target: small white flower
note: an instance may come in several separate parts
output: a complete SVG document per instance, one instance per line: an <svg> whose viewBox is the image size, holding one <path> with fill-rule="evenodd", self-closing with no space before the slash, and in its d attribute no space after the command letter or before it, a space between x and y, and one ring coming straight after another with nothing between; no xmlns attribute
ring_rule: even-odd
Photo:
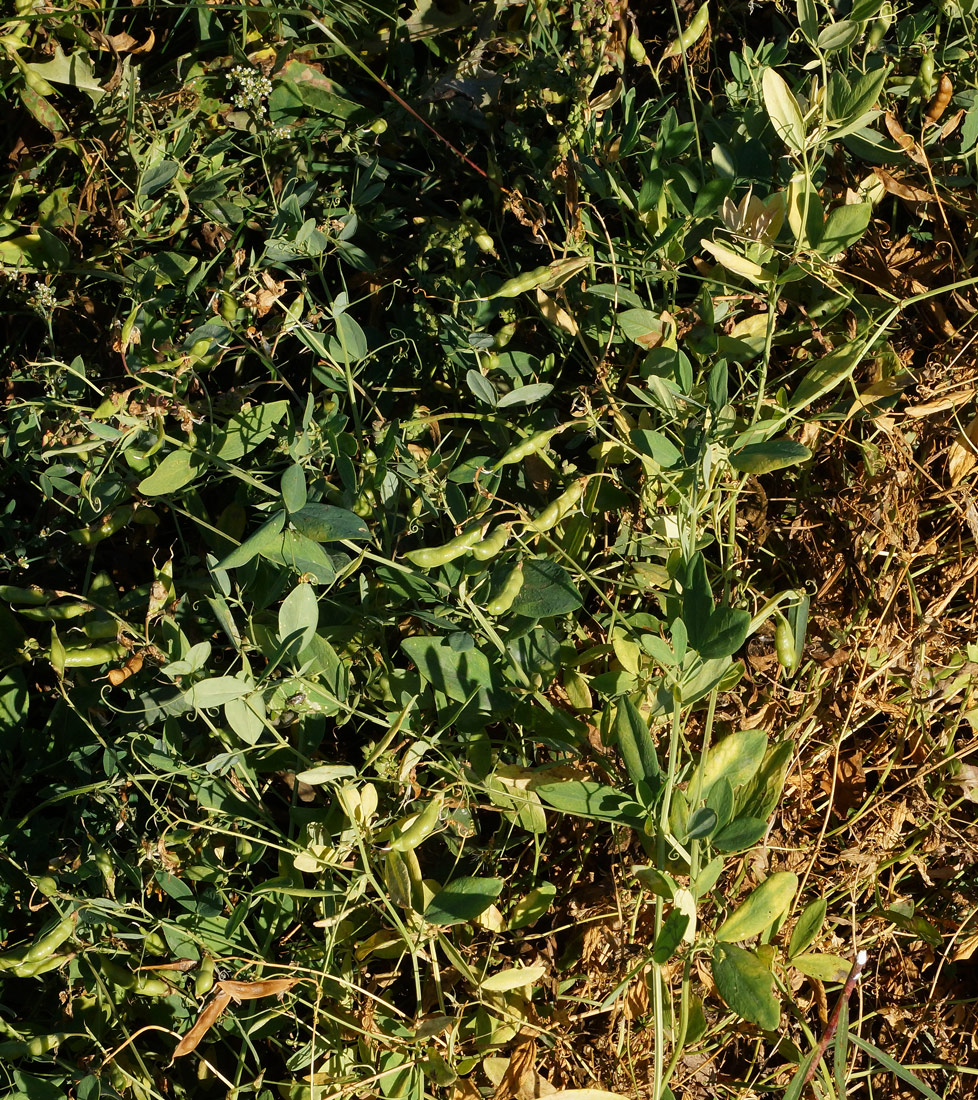
<svg viewBox="0 0 978 1100"><path fill-rule="evenodd" d="M265 100L271 95L273 88L272 82L265 76L257 70L239 65L232 70L231 76L238 82L239 90L232 98L233 104L239 109L260 108Z"/></svg>

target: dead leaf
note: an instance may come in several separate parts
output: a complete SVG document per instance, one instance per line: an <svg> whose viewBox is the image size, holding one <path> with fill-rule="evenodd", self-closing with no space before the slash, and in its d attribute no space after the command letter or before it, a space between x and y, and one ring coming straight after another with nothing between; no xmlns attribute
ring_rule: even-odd
<svg viewBox="0 0 978 1100"><path fill-rule="evenodd" d="M559 305L542 290L538 288L536 292L536 300L544 319L550 324L563 330L572 336L576 336L579 330L578 325L570 313Z"/></svg>
<svg viewBox="0 0 978 1100"><path fill-rule="evenodd" d="M513 1050L510 1056L509 1063L493 1095L493 1100L511 1100L519 1094L521 1083L525 1074L532 1070L536 1057L536 1042L532 1036L525 1035Z"/></svg>
<svg viewBox="0 0 978 1100"><path fill-rule="evenodd" d="M948 472L952 485L957 485L969 474L978 460L978 415L969 422L963 433L959 434L949 449L948 462Z"/></svg>

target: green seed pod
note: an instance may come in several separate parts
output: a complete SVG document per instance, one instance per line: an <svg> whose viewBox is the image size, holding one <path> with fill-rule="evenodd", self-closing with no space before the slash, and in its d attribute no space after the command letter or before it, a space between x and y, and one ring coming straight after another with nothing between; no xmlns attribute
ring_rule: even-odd
<svg viewBox="0 0 978 1100"><path fill-rule="evenodd" d="M795 646L794 632L786 619L779 615L775 634L775 647L779 662L784 669L790 672L794 670L798 657Z"/></svg>
<svg viewBox="0 0 978 1100"><path fill-rule="evenodd" d="M397 852L410 852L419 846L438 826L442 806L444 802L444 794L438 794L428 803L422 811L405 819L395 825L395 829L403 830L391 841L390 848Z"/></svg>
<svg viewBox="0 0 978 1100"><path fill-rule="evenodd" d="M97 667L119 659L128 654L126 647L117 643L111 643L99 646L91 646L71 648L64 648L64 668Z"/></svg>
<svg viewBox="0 0 978 1100"><path fill-rule="evenodd" d="M447 543L440 546L417 549L405 554L405 558L413 564L425 570L449 563L466 553L481 540L486 527L486 523L478 523L460 534Z"/></svg>
<svg viewBox="0 0 978 1100"><path fill-rule="evenodd" d="M678 56L689 51L706 31L709 21L709 5L708 0L700 7L687 27L678 38L673 40L667 47L663 54L663 60L674 56Z"/></svg>
<svg viewBox="0 0 978 1100"><path fill-rule="evenodd" d="M487 605L487 613L494 617L500 616L510 610L523 585L523 563L519 562L515 565L507 576L498 594Z"/></svg>
<svg viewBox="0 0 978 1100"><path fill-rule="evenodd" d="M505 523L499 525L486 537L471 548L472 557L481 562L491 559L503 549L511 535L512 524Z"/></svg>
<svg viewBox="0 0 978 1100"><path fill-rule="evenodd" d="M66 1037L68 1033L53 1033L46 1035L38 1035L28 1039L11 1040L0 1043L0 1058L19 1058L38 1059L55 1050Z"/></svg>
<svg viewBox="0 0 978 1100"><path fill-rule="evenodd" d="M0 585L0 598L15 606L37 606L47 603L53 594L35 586L24 588L8 585Z"/></svg>
<svg viewBox="0 0 978 1100"><path fill-rule="evenodd" d="M544 533L550 530L568 514L580 500L589 479L585 476L576 479L564 493L541 511L537 517L525 525L528 532Z"/></svg>
<svg viewBox="0 0 978 1100"><path fill-rule="evenodd" d="M197 972L195 978L194 992L197 997L201 997L209 993L214 983L214 978L215 962L213 957L209 955L205 955Z"/></svg>
<svg viewBox="0 0 978 1100"><path fill-rule="evenodd" d="M52 955L51 957L39 959L34 961L27 961L13 968L11 972L15 976L24 978L40 976L59 967L66 961L66 957L58 955Z"/></svg>
<svg viewBox="0 0 978 1100"><path fill-rule="evenodd" d="M508 280L502 284L490 298L514 298L525 292L536 289L552 277L550 265L544 265Z"/></svg>
<svg viewBox="0 0 978 1100"><path fill-rule="evenodd" d="M67 603L35 607L26 607L21 610L21 614L36 621L45 621L58 622L65 621L80 617L93 610L92 605L81 601L72 601Z"/></svg>
<svg viewBox="0 0 978 1100"><path fill-rule="evenodd" d="M895 16L892 4L887 0L880 9L877 19L873 23L867 38L867 46L869 50L877 49L885 35L894 21Z"/></svg>
<svg viewBox="0 0 978 1100"><path fill-rule="evenodd" d="M77 920L77 913L73 912L61 919L57 925L47 933L39 938L27 951L25 962L34 963L49 958L73 933Z"/></svg>
<svg viewBox="0 0 978 1100"><path fill-rule="evenodd" d="M496 463L494 469L507 465L523 461L531 455L542 452L547 446L551 438L563 430L563 425L558 427L541 431L525 438L504 454Z"/></svg>
<svg viewBox="0 0 978 1100"><path fill-rule="evenodd" d="M71 532L70 537L77 543L84 546L94 546L117 532L131 521L135 510L132 505L126 505L111 512L100 524Z"/></svg>

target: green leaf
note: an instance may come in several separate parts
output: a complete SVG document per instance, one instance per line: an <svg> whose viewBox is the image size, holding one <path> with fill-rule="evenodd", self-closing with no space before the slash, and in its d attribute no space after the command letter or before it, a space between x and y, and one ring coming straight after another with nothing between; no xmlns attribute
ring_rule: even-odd
<svg viewBox="0 0 978 1100"><path fill-rule="evenodd" d="M265 713L264 701L259 693L255 692L246 698L233 698L224 704L225 717L230 728L245 744L252 745L257 743L265 729L264 717Z"/></svg>
<svg viewBox="0 0 978 1100"><path fill-rule="evenodd" d="M150 196L167 187L177 175L180 169L179 162L172 160L162 160L145 168L142 174L137 193L141 196Z"/></svg>
<svg viewBox="0 0 978 1100"><path fill-rule="evenodd" d="M612 730L615 735L630 778L635 785L645 781L656 791L661 781L661 774L655 747L647 723L637 708L627 696L623 696L618 703Z"/></svg>
<svg viewBox="0 0 978 1100"><path fill-rule="evenodd" d="M825 982L844 982L851 969L851 962L845 958L837 955L826 953L802 953L790 958L790 964L806 976Z"/></svg>
<svg viewBox="0 0 978 1100"><path fill-rule="evenodd" d="M729 460L732 467L740 472L758 475L799 464L811 458L812 452L806 446L789 439L777 439L747 445L730 455Z"/></svg>
<svg viewBox="0 0 978 1100"><path fill-rule="evenodd" d="M215 567L220 571L244 566L260 553L272 548L280 541L280 534L285 524L286 514L283 510L274 514L246 540L233 550Z"/></svg>
<svg viewBox="0 0 978 1100"><path fill-rule="evenodd" d="M853 1033L849 1031L849 1041L874 1058L879 1064L915 1089L930 1100L941 1100L940 1096L911 1072L882 1050Z"/></svg>
<svg viewBox="0 0 978 1100"><path fill-rule="evenodd" d="M736 819L722 829L713 837L712 842L713 847L720 851L732 852L745 850L758 842L767 830L767 820L743 816Z"/></svg>
<svg viewBox="0 0 978 1100"><path fill-rule="evenodd" d="M662 339L662 320L658 315L647 309L629 309L618 315L617 322L624 335L641 347L650 349L658 345Z"/></svg>
<svg viewBox="0 0 978 1100"><path fill-rule="evenodd" d="M329 338L328 349L331 356L338 364L350 364L358 362L365 357L368 351L368 345L365 333L357 321L349 314L342 312L335 317L337 331L336 335Z"/></svg>
<svg viewBox="0 0 978 1100"><path fill-rule="evenodd" d="M858 22L843 20L825 27L818 36L817 47L826 53L837 52L848 48L854 43L861 33L861 28Z"/></svg>
<svg viewBox="0 0 978 1100"><path fill-rule="evenodd" d="M565 614L580 607L584 602L567 569L550 559L535 559L524 562L522 587L511 607L511 614L537 620Z"/></svg>
<svg viewBox="0 0 978 1100"><path fill-rule="evenodd" d="M672 956L682 941L689 924L689 915L677 908L673 908L663 924L659 934L655 939L652 951L652 960L659 966L664 965Z"/></svg>
<svg viewBox="0 0 978 1100"><path fill-rule="evenodd" d="M466 374L466 382L470 391L475 397L494 408L498 402L498 397L494 388L481 372L471 368Z"/></svg>
<svg viewBox="0 0 978 1100"><path fill-rule="evenodd" d="M315 591L310 584L299 584L284 600L279 610L278 621L278 634L279 640L289 653L294 656L303 650L309 643L316 632L319 620L319 606Z"/></svg>
<svg viewBox="0 0 978 1100"><path fill-rule="evenodd" d="M336 570L329 554L317 543L296 531L288 530L268 539L259 549L260 555L268 561L284 566L297 574L310 574L319 584L330 584L336 579Z"/></svg>
<svg viewBox="0 0 978 1100"><path fill-rule="evenodd" d="M556 895L556 886L548 882L543 882L518 901L510 913L507 922L507 928L511 931L531 925L548 911Z"/></svg>
<svg viewBox="0 0 978 1100"><path fill-rule="evenodd" d="M282 400L259 405L236 414L230 419L222 437L218 435L219 444L215 456L227 462L234 462L250 452L267 438L276 426L289 412L289 401Z"/></svg>
<svg viewBox="0 0 978 1100"><path fill-rule="evenodd" d="M98 102L106 93L99 83L87 54L79 50L68 56L64 54L60 43L55 42L53 59L44 63L33 62L27 66L30 71L51 83L64 84L85 92L94 103Z"/></svg>
<svg viewBox="0 0 978 1100"><path fill-rule="evenodd" d="M641 882L643 886L655 895L670 900L674 898L677 888L675 881L666 873L660 871L651 865L645 866L632 866L632 874Z"/></svg>
<svg viewBox="0 0 978 1100"><path fill-rule="evenodd" d="M833 390L849 378L862 358L862 349L860 343L849 343L837 348L820 359L808 372L800 382L789 402L789 412L797 413Z"/></svg>
<svg viewBox="0 0 978 1100"><path fill-rule="evenodd" d="M807 906L803 911L796 922L791 935L788 950L789 959L805 951L814 940L821 928L825 918L827 907L825 898L818 898Z"/></svg>
<svg viewBox="0 0 978 1100"><path fill-rule="evenodd" d="M634 429L629 432L630 441L637 451L650 458L662 468L669 469L675 466L681 458L681 452L663 433L654 430L640 429Z"/></svg>
<svg viewBox="0 0 978 1100"><path fill-rule="evenodd" d="M741 648L746 640L752 618L747 611L728 607L718 607L709 617L706 624L705 637L696 648L700 655L707 661L730 657Z"/></svg>
<svg viewBox="0 0 978 1100"><path fill-rule="evenodd" d="M450 698L463 703L474 697L482 710L489 710L488 690L491 680L490 666L487 657L477 648L455 650L448 640L427 636L415 636L404 639L401 644L402 650L416 666L422 677L436 689Z"/></svg>
<svg viewBox="0 0 978 1100"><path fill-rule="evenodd" d="M195 684L185 692L185 699L188 704L198 709L206 709L226 706L228 702L250 693L254 690L252 685L231 676L220 676L206 679Z"/></svg>
<svg viewBox="0 0 978 1100"><path fill-rule="evenodd" d="M864 234L869 224L873 209L871 203L855 203L839 206L831 211L826 222L822 240L818 248L819 252L828 258L838 255L856 243Z"/></svg>
<svg viewBox="0 0 978 1100"><path fill-rule="evenodd" d="M283 473L281 481L281 489L283 502L288 513L295 513L300 511L305 507L307 500L307 491L304 471L301 465L295 463Z"/></svg>
<svg viewBox="0 0 978 1100"><path fill-rule="evenodd" d="M729 1008L746 1020L757 1024L765 1030L772 1031L777 1028L780 1020L780 1005L771 992L772 975L754 953L729 944L717 943L714 948L712 963L712 974L720 995Z"/></svg>
<svg viewBox="0 0 978 1100"><path fill-rule="evenodd" d="M748 939L762 932L787 911L797 891L798 885L798 876L790 872L775 872L750 893L747 898L716 931L716 940L724 942L733 942Z"/></svg>
<svg viewBox="0 0 978 1100"><path fill-rule="evenodd" d="M371 538L370 532L363 520L351 511L334 506L317 503L311 503L290 516L291 523L300 533L318 543L322 543L345 540L367 540Z"/></svg>
<svg viewBox="0 0 978 1100"><path fill-rule="evenodd" d="M690 790L699 790L701 798L706 799L717 781L724 778L732 789L745 784L757 771L763 761L768 741L766 733L761 730L746 730L733 733L723 738L709 748L706 759L698 768L690 784Z"/></svg>
<svg viewBox="0 0 978 1100"><path fill-rule="evenodd" d="M490 907L502 891L504 883L500 878L462 877L450 883L436 894L425 909L424 918L430 924L445 926L465 923L479 916Z"/></svg>
<svg viewBox="0 0 978 1100"><path fill-rule="evenodd" d="M818 23L817 14L813 0L796 0L796 15L800 29L809 43L814 44L818 29Z"/></svg>
<svg viewBox="0 0 978 1100"><path fill-rule="evenodd" d="M767 67L764 71L762 79L762 88L765 107L779 136L796 153L802 153L806 144L806 131L799 104L783 78L773 68Z"/></svg>
<svg viewBox="0 0 978 1100"><path fill-rule="evenodd" d="M687 824L686 840L699 839L708 836L716 829L719 819L717 812L713 809L708 807L700 807L691 815Z"/></svg>
<svg viewBox="0 0 978 1100"><path fill-rule="evenodd" d="M9 730L24 728L29 709L30 697L25 678L18 668L7 670L0 682L0 729Z"/></svg>
<svg viewBox="0 0 978 1100"><path fill-rule="evenodd" d="M499 398L497 404L497 408L503 408L527 405L536 403L550 395L553 390L552 384L546 383L537 383L522 386Z"/></svg>
<svg viewBox="0 0 978 1100"><path fill-rule="evenodd" d="M306 770L296 775L296 780L314 786L330 783L337 782L343 779L353 778L356 774L356 768L351 765L325 764Z"/></svg>
<svg viewBox="0 0 978 1100"><path fill-rule="evenodd" d="M556 809L588 818L619 822L623 824L637 824L644 821L645 814L636 802L617 789L587 780L570 780L536 785L532 787L544 801Z"/></svg>
<svg viewBox="0 0 978 1100"><path fill-rule="evenodd" d="M138 490L144 496L170 495L189 485L201 472L205 464L203 457L191 454L186 448L168 453L153 472L139 483Z"/></svg>
<svg viewBox="0 0 978 1100"><path fill-rule="evenodd" d="M794 754L794 743L787 740L779 743L768 751L755 775L736 794L736 803L737 813L745 816L766 820L780 799L788 769Z"/></svg>

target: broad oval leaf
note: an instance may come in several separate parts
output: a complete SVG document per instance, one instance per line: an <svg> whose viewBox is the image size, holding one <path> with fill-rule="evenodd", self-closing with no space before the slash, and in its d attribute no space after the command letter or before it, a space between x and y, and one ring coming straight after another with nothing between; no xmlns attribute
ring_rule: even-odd
<svg viewBox="0 0 978 1100"><path fill-rule="evenodd" d="M826 898L817 898L804 909L797 921L791 935L788 950L789 959L806 951L817 935L824 921L827 909Z"/></svg>
<svg viewBox="0 0 978 1100"><path fill-rule="evenodd" d="M205 709L222 706L233 700L248 694L254 690L253 686L232 676L220 676L206 679L195 684L185 692L185 699L187 703L199 709Z"/></svg>
<svg viewBox="0 0 978 1100"><path fill-rule="evenodd" d="M502 408L533 404L549 396L554 387L548 383L537 383L523 386L499 398L497 407Z"/></svg>
<svg viewBox="0 0 978 1100"><path fill-rule="evenodd" d="M698 782L701 798L706 799L717 779L725 779L733 790L747 782L760 766L768 747L768 735L761 729L740 729L734 734L730 734L715 743L706 754L706 760L702 767L702 773L694 775L690 788L695 791Z"/></svg>
<svg viewBox="0 0 978 1100"><path fill-rule="evenodd" d="M848 976L851 966L851 962L843 957L827 953L802 953L790 959L790 964L806 976L825 982L844 982Z"/></svg>
<svg viewBox="0 0 978 1100"><path fill-rule="evenodd" d="M568 571L556 562L546 559L525 561L523 571L523 582L518 595L511 606L511 614L537 620L565 614L582 606L583 600Z"/></svg>
<svg viewBox="0 0 978 1100"><path fill-rule="evenodd" d="M753 953L729 944L717 943L714 949L712 963L712 974L720 995L729 1008L746 1020L757 1024L766 1030L772 1031L777 1028L780 1020L780 1005L771 992L772 974Z"/></svg>
<svg viewBox="0 0 978 1100"><path fill-rule="evenodd" d="M487 977L480 983L479 988L484 991L497 992L504 992L535 984L546 974L547 966L540 964L508 968Z"/></svg>
<svg viewBox="0 0 978 1100"><path fill-rule="evenodd" d="M738 471L754 475L758 475L799 464L806 461L812 457L812 453L808 447L789 439L777 439L747 445L729 456L730 465Z"/></svg>
<svg viewBox="0 0 978 1100"><path fill-rule="evenodd" d="M166 455L154 471L139 482L138 491L145 496L154 496L171 494L189 485L200 473L204 465L204 460L200 457L192 455L189 450L181 448Z"/></svg>
<svg viewBox="0 0 978 1100"><path fill-rule="evenodd" d="M798 876L790 872L776 872L755 888L747 898L716 932L716 940L723 942L733 942L747 939L759 934L786 912L798 888Z"/></svg>
<svg viewBox="0 0 978 1100"><path fill-rule="evenodd" d="M287 596L279 609L278 622L278 639L294 655L300 653L309 643L316 632L319 620L319 607L315 591L310 584L299 584Z"/></svg>
<svg viewBox="0 0 978 1100"><path fill-rule="evenodd" d="M425 909L424 918L428 923L443 926L465 923L474 919L490 908L503 889L503 880L498 878L478 877L464 877L451 882L434 896Z"/></svg>
<svg viewBox="0 0 978 1100"><path fill-rule="evenodd" d="M293 526L302 534L318 543L346 540L368 540L371 536L367 525L353 512L339 507L317 503L310 503L290 516Z"/></svg>
<svg viewBox="0 0 978 1100"><path fill-rule="evenodd" d="M798 103L784 79L771 67L765 69L762 79L762 88L765 107L778 134L794 152L800 153L805 149L806 133L804 122Z"/></svg>
<svg viewBox="0 0 978 1100"><path fill-rule="evenodd" d="M227 555L215 568L221 570L237 568L245 565L259 554L271 550L282 541L280 536L285 523L286 515L285 511L277 511L265 523L246 540Z"/></svg>

